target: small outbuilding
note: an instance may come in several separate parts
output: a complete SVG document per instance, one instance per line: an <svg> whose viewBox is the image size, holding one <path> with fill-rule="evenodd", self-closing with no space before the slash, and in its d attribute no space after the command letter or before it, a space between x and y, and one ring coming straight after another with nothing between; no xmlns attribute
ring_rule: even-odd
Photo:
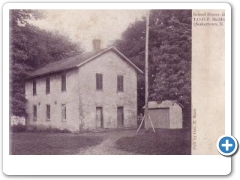
<svg viewBox="0 0 240 180"><path fill-rule="evenodd" d="M178 103L175 101L166 100L166 101L159 102L157 101L150 101L148 104L149 112L149 116L150 116L154 126L154 128L174 129L178 129L182 128L183 121L182 114L182 105ZM148 120L146 121L145 122L145 128L147 129L151 128L151 124L149 120Z"/></svg>

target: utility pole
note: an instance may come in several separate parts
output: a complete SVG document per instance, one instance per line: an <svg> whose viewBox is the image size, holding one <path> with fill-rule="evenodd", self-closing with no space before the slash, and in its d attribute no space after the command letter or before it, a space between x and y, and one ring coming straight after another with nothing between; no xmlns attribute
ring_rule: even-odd
<svg viewBox="0 0 240 180"><path fill-rule="evenodd" d="M148 98L149 94L149 89L148 74L149 74L148 69L148 63L149 59L148 61L149 55L148 49L149 43L149 11L147 12L146 25L146 38L145 53L145 110L144 115L145 113L145 119L148 120L148 104L149 96Z"/></svg>
<svg viewBox="0 0 240 180"><path fill-rule="evenodd" d="M154 132L155 132L155 131L150 115L149 117L148 109L149 93L149 82L148 78L149 70L148 66L149 62L148 63L149 59L148 61L149 55L149 47L148 49L149 45L149 11L147 11L146 20L146 37L145 54L145 107L144 116L138 129L137 132L139 131L142 125L144 120L145 120L146 123L146 120L150 120L151 124L152 127Z"/></svg>

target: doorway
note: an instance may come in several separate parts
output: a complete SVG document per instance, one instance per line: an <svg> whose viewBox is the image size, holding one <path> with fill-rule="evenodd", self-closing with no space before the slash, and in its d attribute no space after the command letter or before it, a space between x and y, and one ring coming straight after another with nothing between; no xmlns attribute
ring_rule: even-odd
<svg viewBox="0 0 240 180"><path fill-rule="evenodd" d="M96 127L99 128L103 128L104 127L103 118L103 108L101 107L96 107Z"/></svg>
<svg viewBox="0 0 240 180"><path fill-rule="evenodd" d="M169 108L158 108L154 109L149 109L149 114L153 122L155 128L162 128L169 129L170 127L170 113Z"/></svg>
<svg viewBox="0 0 240 180"><path fill-rule="evenodd" d="M123 107L117 107L117 127L119 128L123 128L124 126L124 111Z"/></svg>

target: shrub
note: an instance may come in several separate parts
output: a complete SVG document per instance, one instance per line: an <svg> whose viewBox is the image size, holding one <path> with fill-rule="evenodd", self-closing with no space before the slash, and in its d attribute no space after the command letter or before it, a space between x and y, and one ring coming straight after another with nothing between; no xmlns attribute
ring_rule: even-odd
<svg viewBox="0 0 240 180"><path fill-rule="evenodd" d="M71 131L67 129L64 129L52 128L51 127L47 129L43 132L57 133L71 133Z"/></svg>
<svg viewBox="0 0 240 180"><path fill-rule="evenodd" d="M40 133L71 133L71 131L67 129L63 129L53 128L50 126L49 127L43 126L37 126L39 127L35 126L29 126L27 132Z"/></svg>
<svg viewBox="0 0 240 180"><path fill-rule="evenodd" d="M25 132L27 128L25 127L27 126L20 124L15 125L11 126L11 131L14 132Z"/></svg>

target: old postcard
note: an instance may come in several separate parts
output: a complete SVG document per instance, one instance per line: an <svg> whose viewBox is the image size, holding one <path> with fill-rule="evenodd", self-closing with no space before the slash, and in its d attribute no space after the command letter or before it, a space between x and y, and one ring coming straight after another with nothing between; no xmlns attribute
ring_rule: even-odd
<svg viewBox="0 0 240 180"><path fill-rule="evenodd" d="M4 134L6 141L4 145L4 170L6 174L38 174L95 175L143 175L176 174L228 174L231 170L231 159L221 155L216 144L222 135L231 135L231 102L229 98L231 94L231 7L227 4L172 4L146 3L128 4L128 8L122 3L117 4L105 3L100 10L97 3L66 4L48 4L48 9L44 4L24 4L11 3L4 6L5 35L9 39L4 39L5 48L4 55L6 65L9 87L6 95L9 106L5 113ZM36 161L40 162L35 166L41 166L45 158L50 163L43 168L27 169L10 168L10 161L16 166L24 159L24 163ZM70 169L58 168L62 161L79 165ZM237 148L237 144L231 144L228 140L222 146L227 150ZM142 163L155 166L143 171ZM211 169L220 162L225 162L224 167ZM204 160L209 162L204 167L198 168ZM55 167L50 173L46 170L51 166ZM109 167L111 171L103 170L103 166ZM90 156L92 155L116 155L114 156ZM160 169L156 164L163 161ZM63 155L61 156L38 156L40 155ZM179 170L179 161L184 163ZM116 168L111 167L113 162ZM134 170L128 171L131 166ZM170 163L174 159L174 165Z"/></svg>

